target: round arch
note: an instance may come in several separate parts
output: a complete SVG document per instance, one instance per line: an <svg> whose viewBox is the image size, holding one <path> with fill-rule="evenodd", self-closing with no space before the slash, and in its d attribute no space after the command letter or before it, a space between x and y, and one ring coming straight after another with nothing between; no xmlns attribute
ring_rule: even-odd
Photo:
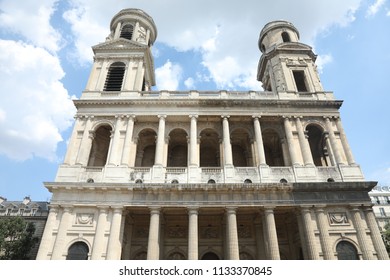
<svg viewBox="0 0 390 280"><path fill-rule="evenodd" d="M359 252L355 243L350 240L343 239L337 242L336 243L335 250L337 254L337 259L340 260L359 260Z"/></svg>
<svg viewBox="0 0 390 280"><path fill-rule="evenodd" d="M90 249L90 245L84 240L78 240L74 242L68 247L68 249L66 259L67 260L88 260L89 256Z"/></svg>

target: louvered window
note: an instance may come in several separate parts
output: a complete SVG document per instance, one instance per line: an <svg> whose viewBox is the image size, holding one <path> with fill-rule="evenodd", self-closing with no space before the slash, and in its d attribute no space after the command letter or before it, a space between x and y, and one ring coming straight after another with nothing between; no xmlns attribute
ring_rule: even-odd
<svg viewBox="0 0 390 280"><path fill-rule="evenodd" d="M122 27L120 37L123 38L130 40L132 39L133 30L133 26L131 24L127 24Z"/></svg>
<svg viewBox="0 0 390 280"><path fill-rule="evenodd" d="M104 90L107 91L120 91L122 87L122 85L125 69L125 64L120 62L115 62L109 68L105 84L105 86Z"/></svg>

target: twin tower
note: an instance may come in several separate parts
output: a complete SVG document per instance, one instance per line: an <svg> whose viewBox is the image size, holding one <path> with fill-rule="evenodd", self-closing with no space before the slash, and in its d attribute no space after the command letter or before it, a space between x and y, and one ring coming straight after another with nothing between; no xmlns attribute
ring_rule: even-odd
<svg viewBox="0 0 390 280"><path fill-rule="evenodd" d="M155 84L154 66L151 48L157 37L156 25L149 15L139 9L125 9L116 14L110 23L110 33L105 42L93 47L94 61L89 79L80 99L74 101L77 111L75 123L64 162L59 166L55 181L44 184L52 194L49 214L37 259L191 259L237 260L245 259L388 259L375 219L368 194L375 182L366 182L359 166L355 161L342 126L339 111L342 102L334 99L333 93L323 90L315 65L316 56L310 47L299 42L299 32L290 22L274 21L265 25L260 34L259 47L262 53L258 66L258 80L262 82L265 91L152 91Z"/></svg>

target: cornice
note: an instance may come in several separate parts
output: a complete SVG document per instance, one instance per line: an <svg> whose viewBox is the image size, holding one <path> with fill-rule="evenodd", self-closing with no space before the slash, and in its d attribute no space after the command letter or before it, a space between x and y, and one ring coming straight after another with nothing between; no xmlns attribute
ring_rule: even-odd
<svg viewBox="0 0 390 280"><path fill-rule="evenodd" d="M167 98L129 99L119 99L86 99L74 100L74 103L77 109L88 106L127 105L133 106L158 105L167 105L181 107L185 106L216 107L214 106L223 107L240 107L275 106L284 108L303 107L318 107L339 109L344 101L338 100L291 100L269 99L249 99L245 100L239 99L180 99Z"/></svg>

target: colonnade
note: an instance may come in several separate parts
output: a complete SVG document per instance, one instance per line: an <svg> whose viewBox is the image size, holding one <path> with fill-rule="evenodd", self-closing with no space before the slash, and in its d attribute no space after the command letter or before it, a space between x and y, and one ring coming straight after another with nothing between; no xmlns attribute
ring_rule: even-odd
<svg viewBox="0 0 390 280"><path fill-rule="evenodd" d="M322 259L329 260L336 259L334 239L331 238L330 226L327 217L327 205L302 205L293 210L298 222L301 239L301 244L305 259ZM131 212L131 208L101 206L103 207L98 207L94 237L90 245L90 259L120 259L122 252L123 234L127 210ZM50 254L50 259L63 259L66 254L68 248L72 243L69 233L72 229L75 219L72 207L60 207L53 205L50 211L38 254L37 259L47 259ZM349 208L352 225L356 233L356 241L362 259L389 259L383 243L371 207L352 206ZM277 230L275 218L275 211L279 207L269 206L253 208L259 214L262 233L263 247L266 253L265 258L272 260L280 260L280 254ZM147 259L156 260L160 258L161 237L160 228L164 207L150 207L149 211L150 217L147 250ZM240 255L237 225L237 213L238 207L225 207L226 223L226 249L225 256L231 260L238 260ZM203 207L187 207L188 219L188 259L195 260L199 258L199 212ZM57 232L53 244L52 237L54 231ZM56 226L56 220L60 214L60 222ZM108 224L110 226L108 238L106 231ZM370 232L369 236L366 231L366 226ZM110 223L107 222L110 215Z"/></svg>
<svg viewBox="0 0 390 280"><path fill-rule="evenodd" d="M287 147L283 153L285 158L285 166L289 161L292 166L314 166L313 158L307 135L302 123L303 117L298 116L290 117L283 116L283 123L284 135L279 137L285 140ZM130 161L131 139L132 139L136 120L136 116L127 116L121 117L117 116L113 126L107 162L110 166L127 165ZM70 145L64 163L66 164L87 165L94 135L94 131L92 129L96 123L93 116L81 117L77 120ZM325 140L330 156L332 165L344 164L353 165L355 162L351 151L340 119L331 117L324 117L324 130ZM198 136L199 136L198 125L199 115L189 115L190 122L189 133L189 145L188 162L189 166L199 167L199 153ZM261 115L252 116L253 121L254 141L254 150L257 166L267 165L262 134L262 126ZM223 166L233 166L233 161L230 128L230 115L221 115L222 136ZM165 162L164 156L166 136L166 123L167 115L158 115L158 124L154 165L159 166L163 166ZM125 130L124 141L119 141L121 134ZM81 139L77 139L77 135L82 131L82 135Z"/></svg>

